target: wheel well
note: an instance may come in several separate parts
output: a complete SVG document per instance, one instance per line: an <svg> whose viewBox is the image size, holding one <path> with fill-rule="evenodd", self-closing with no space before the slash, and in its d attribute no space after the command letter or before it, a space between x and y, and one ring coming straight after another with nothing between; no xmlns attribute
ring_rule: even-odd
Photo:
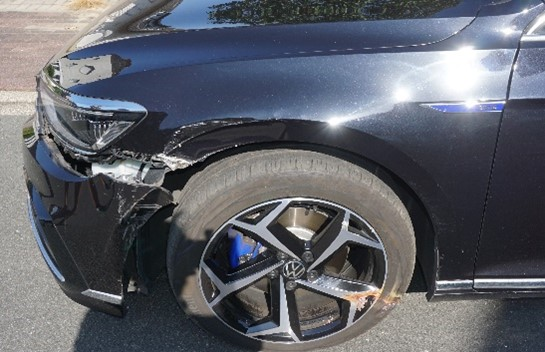
<svg viewBox="0 0 545 352"><path fill-rule="evenodd" d="M380 165L359 155L347 151L320 145L293 143L262 143L227 149L212 155L205 160L185 169L173 171L166 174L163 187L174 193L179 192L193 175L219 160L229 156L246 152L268 149L297 149L318 152L342 159L364 168L385 182L399 197L408 211L412 221L415 232L417 249L417 255L412 282L409 288L409 292L423 292L428 291L435 277L435 247L433 226L430 218L421 200L405 182L394 174ZM173 207L169 206L153 216L142 230L133 246L136 254L135 263L131 266L137 269L139 276L145 275L138 280L146 286L151 285L152 280L161 272L157 270L164 262L166 247L165 236L168 236L168 228L170 223ZM154 228L154 235L150 237L150 228ZM158 227L162 231L155 231Z"/></svg>

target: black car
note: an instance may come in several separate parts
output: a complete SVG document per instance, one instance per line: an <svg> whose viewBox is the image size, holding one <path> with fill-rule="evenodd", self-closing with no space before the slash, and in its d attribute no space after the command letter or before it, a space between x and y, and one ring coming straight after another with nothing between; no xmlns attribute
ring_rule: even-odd
<svg viewBox="0 0 545 352"><path fill-rule="evenodd" d="M147 292L166 267L172 290L184 311L206 329L250 348L301 350L338 344L371 328L395 306L413 279L425 282L429 300L486 297L545 297L545 4L540 0L141 0L124 2L98 21L49 62L37 78L37 114L24 126L24 167L28 190L30 220L41 252L63 291L76 302L121 317L126 292Z"/></svg>

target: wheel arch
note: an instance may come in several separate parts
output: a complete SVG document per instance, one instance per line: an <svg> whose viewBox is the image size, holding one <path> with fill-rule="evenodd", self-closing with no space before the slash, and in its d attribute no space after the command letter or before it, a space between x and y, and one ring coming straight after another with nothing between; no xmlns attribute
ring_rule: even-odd
<svg viewBox="0 0 545 352"><path fill-rule="evenodd" d="M436 239L432 219L422 197L412 185L419 185L423 190L428 182L433 186L433 182L424 170L417 165L401 151L396 149L385 141L364 132L341 126L333 126L320 122L290 120L286 121L259 122L221 128L201 135L181 144L179 148L171 152L172 157L189 157L201 160L188 168L167 173L164 186L172 191L180 190L190 177L214 162L235 154L266 149L278 149L283 148L315 151L345 160L361 167L374 174L394 190L409 212L414 227L417 247L417 258L415 272L410 290L427 290L430 294L434 286L436 271ZM212 149L202 147L214 145ZM412 175L407 181L406 175Z"/></svg>

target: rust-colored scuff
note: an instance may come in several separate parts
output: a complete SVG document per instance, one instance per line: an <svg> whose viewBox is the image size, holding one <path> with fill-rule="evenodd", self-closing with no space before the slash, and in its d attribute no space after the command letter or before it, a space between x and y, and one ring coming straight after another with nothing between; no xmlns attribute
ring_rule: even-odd
<svg viewBox="0 0 545 352"><path fill-rule="evenodd" d="M373 302L381 295L381 290L375 290L373 291L359 292L351 293L345 296L344 295L344 299L356 304L356 309L359 311L365 308L367 304Z"/></svg>

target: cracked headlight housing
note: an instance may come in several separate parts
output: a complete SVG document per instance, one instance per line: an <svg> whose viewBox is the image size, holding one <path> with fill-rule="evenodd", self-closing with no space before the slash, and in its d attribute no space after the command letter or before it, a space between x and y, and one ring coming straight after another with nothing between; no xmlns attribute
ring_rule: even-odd
<svg viewBox="0 0 545 352"><path fill-rule="evenodd" d="M69 149L82 154L89 155L95 154L111 144L147 115L146 109L140 105L132 102L111 100L87 97L72 93L62 88L43 73L38 81L38 105L49 125L52 133Z"/></svg>

